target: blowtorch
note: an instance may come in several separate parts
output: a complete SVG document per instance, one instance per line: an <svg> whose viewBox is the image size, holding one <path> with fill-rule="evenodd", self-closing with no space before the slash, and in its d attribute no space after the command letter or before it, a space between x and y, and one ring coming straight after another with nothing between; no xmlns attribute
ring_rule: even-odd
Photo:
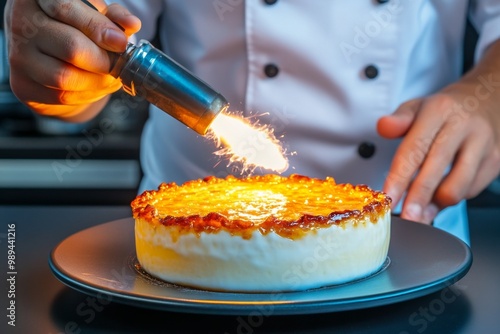
<svg viewBox="0 0 500 334"><path fill-rule="evenodd" d="M118 55L110 71L111 75L121 80L125 92L131 95L143 98L160 109L181 122L201 135L205 135L212 122L219 113L227 109L229 105L228 101L211 87L150 43L145 40L141 40L138 45L129 42L124 53ZM86 0L81 0L96 11L98 9Z"/></svg>

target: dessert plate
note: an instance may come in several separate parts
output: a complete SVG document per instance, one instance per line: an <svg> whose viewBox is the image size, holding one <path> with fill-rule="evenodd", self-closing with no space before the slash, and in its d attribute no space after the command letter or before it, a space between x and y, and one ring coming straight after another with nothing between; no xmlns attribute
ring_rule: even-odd
<svg viewBox="0 0 500 334"><path fill-rule="evenodd" d="M171 284L156 279L141 270L135 258L134 220L130 218L118 220L88 228L68 237L52 250L49 260L50 268L59 280L70 287L87 294L121 303L148 308L179 312L230 315L246 315L254 313L280 315L321 313L342 311L372 307L407 300L435 292L456 282L467 273L472 263L472 255L468 246L459 239L441 230L432 227L403 220L392 216L391 239L388 260L379 272L367 278L345 284L298 292L250 293L217 292L201 290ZM302 268L302 278L307 279L307 268Z"/></svg>

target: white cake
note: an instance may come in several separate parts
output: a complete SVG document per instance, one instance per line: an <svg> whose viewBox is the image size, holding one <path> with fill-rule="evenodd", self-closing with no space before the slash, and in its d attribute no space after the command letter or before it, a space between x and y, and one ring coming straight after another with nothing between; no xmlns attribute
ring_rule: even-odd
<svg viewBox="0 0 500 334"><path fill-rule="evenodd" d="M350 282L370 275L379 270L387 257L390 235L390 197L362 185L336 184L332 177L321 180L298 175L287 177L268 175L239 179L231 176L225 179L210 178L188 182L181 186L173 184L161 184L158 190L144 192L131 203L135 219L136 251L138 260L142 268L153 276L172 283L206 290L249 292L297 291Z"/></svg>

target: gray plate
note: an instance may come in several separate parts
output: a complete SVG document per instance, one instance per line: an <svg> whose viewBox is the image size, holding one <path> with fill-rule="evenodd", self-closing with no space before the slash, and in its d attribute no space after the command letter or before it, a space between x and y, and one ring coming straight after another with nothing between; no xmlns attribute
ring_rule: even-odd
<svg viewBox="0 0 500 334"><path fill-rule="evenodd" d="M138 267L135 257L134 230L134 220L129 218L110 222L83 230L69 237L56 246L50 255L49 264L56 277L65 284L77 290L100 298L141 307L171 311L208 314L245 315L254 313L279 315L290 314L306 314L342 311L365 308L393 303L429 294L455 283L466 274L472 263L472 256L469 247L459 239L443 231L429 226L409 222L392 216L391 241L389 252L389 260L380 272L365 279L345 284L298 292L254 293L232 293L205 291L178 286L154 279Z"/></svg>

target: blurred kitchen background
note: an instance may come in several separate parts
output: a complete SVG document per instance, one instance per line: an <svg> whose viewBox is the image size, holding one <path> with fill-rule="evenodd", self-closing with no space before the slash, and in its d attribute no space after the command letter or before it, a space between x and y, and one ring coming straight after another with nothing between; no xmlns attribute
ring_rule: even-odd
<svg viewBox="0 0 500 334"><path fill-rule="evenodd" d="M147 103L138 99L134 99L124 93L117 93L107 107L96 119L84 124L70 124L51 119L37 117L19 102L12 93L10 89L4 34L2 29L0 33L0 204L73 205L128 205L135 196L142 175L139 160L139 146L142 127L147 118ZM468 203L472 206L500 206L500 178L479 196ZM464 69L470 67L476 35L472 28L466 34L465 60ZM3 12L5 1L1 0L0 4Z"/></svg>

